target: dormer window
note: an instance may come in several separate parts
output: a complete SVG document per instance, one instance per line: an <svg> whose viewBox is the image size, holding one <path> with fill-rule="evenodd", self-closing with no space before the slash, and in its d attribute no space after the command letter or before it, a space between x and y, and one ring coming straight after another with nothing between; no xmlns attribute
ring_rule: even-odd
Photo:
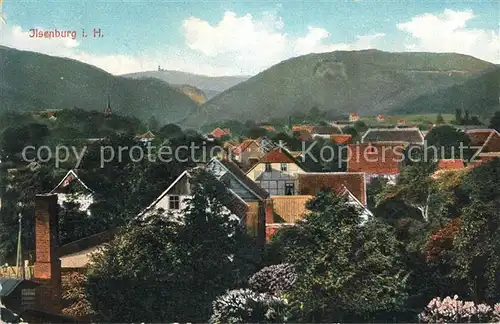
<svg viewBox="0 0 500 324"><path fill-rule="evenodd" d="M272 170L271 165L270 163L266 163L265 166L265 172L271 172Z"/></svg>

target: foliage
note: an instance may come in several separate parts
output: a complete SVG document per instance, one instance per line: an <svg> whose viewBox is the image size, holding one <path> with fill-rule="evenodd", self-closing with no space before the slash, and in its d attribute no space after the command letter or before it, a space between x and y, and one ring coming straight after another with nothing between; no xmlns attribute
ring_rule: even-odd
<svg viewBox="0 0 500 324"><path fill-rule="evenodd" d="M213 314L210 319L209 323L217 324L226 323L283 323L287 321L286 314L287 303L281 298L268 294L255 292L249 289L230 290L226 294L219 297L213 302Z"/></svg>
<svg viewBox="0 0 500 324"><path fill-rule="evenodd" d="M0 90L3 98L0 113L8 110L25 112L46 109L62 109L76 106L90 110L103 111L106 107L106 102L109 96L113 114L134 116L146 120L154 115L160 122L179 122L190 113L198 110L198 105L186 95L163 81L154 78L140 79L132 79L113 75L91 65L61 57L50 57L39 53L22 51L10 48L1 47L0 54L8 63L2 71L4 78ZM26 70L27 63L40 67L31 73L18 73ZM87 137L99 137L94 134ZM58 114L56 123L60 122ZM22 86L29 83L30 87Z"/></svg>
<svg viewBox="0 0 500 324"><path fill-rule="evenodd" d="M500 111L496 111L494 115L490 120L489 127L490 128L497 130L499 133L500 131Z"/></svg>
<svg viewBox="0 0 500 324"><path fill-rule="evenodd" d="M321 192L307 204L311 212L304 221L298 223L296 228L285 236L283 244L286 262L294 264L297 274L297 280L286 297L294 306L293 313L298 321L318 322L325 321L368 320L398 310L405 297L405 273L398 261L398 244L388 227L375 220L370 220L363 224L359 211L332 192Z"/></svg>
<svg viewBox="0 0 500 324"><path fill-rule="evenodd" d="M85 287L87 279L84 274L77 272L72 272L62 280L62 302L64 307L62 313L69 316L73 316L79 318L88 318L95 314L87 297Z"/></svg>
<svg viewBox="0 0 500 324"><path fill-rule="evenodd" d="M244 235L235 222L228 219L223 210L223 202L226 196L225 187L209 174L201 171L192 178L192 197L183 213L184 217L181 223L158 215L153 215L143 223L139 223L129 228L121 235L101 254L95 256L89 275L89 298L100 320L131 322L137 321L158 322L187 321L198 322L205 321L210 315L212 301L227 290L245 281L248 277L247 272L253 271L252 267L239 252L244 250ZM120 294L113 293L120 290Z"/></svg>
<svg viewBox="0 0 500 324"><path fill-rule="evenodd" d="M469 197L467 204L462 210L460 230L457 235L455 242L455 251L457 268L456 275L467 282L470 294L475 302L491 302L500 300L500 279L497 272L500 267L500 216L498 212L500 208L500 159L496 159L488 163L476 167L469 172L463 182L462 187Z"/></svg>
<svg viewBox="0 0 500 324"><path fill-rule="evenodd" d="M249 279L249 286L254 291L262 293L268 293L277 296L279 296L291 288L297 279L297 276L294 269L294 265L284 263L283 264L271 265L260 270Z"/></svg>
<svg viewBox="0 0 500 324"><path fill-rule="evenodd" d="M461 149L463 150L470 145L470 139L468 135L452 126L446 125L434 127L426 136L428 155L434 159L461 159L465 158L462 154ZM435 152L433 148L438 148Z"/></svg>
<svg viewBox="0 0 500 324"><path fill-rule="evenodd" d="M424 323L488 323L486 322L497 323L500 319L500 303L496 304L492 307L486 304L476 304L471 301L461 301L456 294L452 299L449 295L442 300L438 297L432 299L424 310L419 316L420 321Z"/></svg>
<svg viewBox="0 0 500 324"><path fill-rule="evenodd" d="M439 113L436 119L436 124L439 125L444 123L444 119L441 113Z"/></svg>
<svg viewBox="0 0 500 324"><path fill-rule="evenodd" d="M396 186L386 186L385 190L379 195L379 202L388 199L399 199L409 206L415 208L420 211L423 220L428 221L429 219L429 211L433 188L433 181L430 176L436 167L433 163L420 162L412 165L405 166L398 177Z"/></svg>
<svg viewBox="0 0 500 324"><path fill-rule="evenodd" d="M449 222L446 226L435 233L429 238L429 240L424 247L423 253L427 261L438 260L441 262L451 261L449 254L452 252L454 239L460 228L460 218L457 217Z"/></svg>

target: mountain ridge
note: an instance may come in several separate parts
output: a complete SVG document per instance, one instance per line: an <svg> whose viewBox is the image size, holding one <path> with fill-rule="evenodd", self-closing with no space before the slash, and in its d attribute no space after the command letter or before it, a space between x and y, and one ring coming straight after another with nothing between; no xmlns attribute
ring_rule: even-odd
<svg viewBox="0 0 500 324"><path fill-rule="evenodd" d="M453 102L443 102L444 106L439 107L439 100L443 100L443 95L433 97L434 93L474 80L482 84L480 78L488 73L493 73L493 78L488 80L496 90L476 88L481 92L473 94L473 83L463 90L477 102L486 99L487 104L498 103L500 88L497 77L500 70L497 65L462 54L413 52L390 53L377 50L365 50L361 51L339 51L327 53L309 54L285 60L212 98L202 105L199 116L187 120L186 123L197 124L195 119L202 120L226 119L265 121L271 118L280 118L318 106L332 115L343 113L356 112L362 115L376 115L380 113L404 112L407 105L412 106L411 111L420 110L427 113L426 106L438 107L441 112L454 112ZM420 103L418 108L413 103L416 99ZM428 95L427 101L421 99ZM485 111L480 106L478 110Z"/></svg>
<svg viewBox="0 0 500 324"><path fill-rule="evenodd" d="M204 75L172 70L163 70L159 71L146 71L121 75L124 77L137 79L148 78L156 78L166 82L174 86L189 85L197 88L201 90L210 98L228 89L241 82L248 80L251 76L208 76Z"/></svg>

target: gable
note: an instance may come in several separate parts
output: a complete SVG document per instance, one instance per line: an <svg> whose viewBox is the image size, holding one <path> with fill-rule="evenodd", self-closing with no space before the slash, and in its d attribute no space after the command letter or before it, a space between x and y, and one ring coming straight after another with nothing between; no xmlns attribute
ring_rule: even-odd
<svg viewBox="0 0 500 324"><path fill-rule="evenodd" d="M221 161L214 157L206 166L206 169L212 173L215 177L224 183L245 201L258 200L262 200L268 197L270 195L250 179L246 175L239 167L230 161L225 160Z"/></svg>
<svg viewBox="0 0 500 324"><path fill-rule="evenodd" d="M473 130L466 130L465 132L469 137L471 141L470 145L473 146L483 146L486 142L492 133L494 131L490 129L475 129Z"/></svg>
<svg viewBox="0 0 500 324"><path fill-rule="evenodd" d="M344 190L346 189L354 195L363 205L367 205L365 173L358 173L340 172L338 173L310 173L298 174L298 191L300 195L308 195L315 196L323 189L330 188L338 194L344 194Z"/></svg>
<svg viewBox="0 0 500 324"><path fill-rule="evenodd" d="M56 186L50 193L63 194L84 194L86 195L94 193L77 175L73 170L70 170Z"/></svg>
<svg viewBox="0 0 500 324"><path fill-rule="evenodd" d="M492 132L484 144L481 150L481 153L487 153L500 152L500 134L497 132Z"/></svg>

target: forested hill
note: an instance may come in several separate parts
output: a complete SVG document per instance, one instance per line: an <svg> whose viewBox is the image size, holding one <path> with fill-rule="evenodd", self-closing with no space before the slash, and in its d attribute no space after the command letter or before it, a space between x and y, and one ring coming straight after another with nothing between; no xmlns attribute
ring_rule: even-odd
<svg viewBox="0 0 500 324"><path fill-rule="evenodd" d="M194 116L188 121L193 124L202 120L213 121L222 119L245 120L262 120L285 117L294 113L317 107L333 115L344 115L354 112L363 115L418 113L453 113L457 107L464 107L474 114L490 113L491 107L498 104L500 72L499 66L466 55L445 53L391 53L373 50L343 51L306 55L286 60L231 88L210 100L202 106L201 115Z"/></svg>
<svg viewBox="0 0 500 324"><path fill-rule="evenodd" d="M199 107L191 98L163 81L153 78L137 80L113 75L93 66L75 60L50 56L32 52L18 50L0 46L0 98L1 102L0 113L7 110L22 111L37 111L51 109L66 109L76 107L88 110L103 111L107 105L108 96L110 96L112 110L121 114L137 117L146 120L153 116L162 123L177 122L192 113L196 113Z"/></svg>

